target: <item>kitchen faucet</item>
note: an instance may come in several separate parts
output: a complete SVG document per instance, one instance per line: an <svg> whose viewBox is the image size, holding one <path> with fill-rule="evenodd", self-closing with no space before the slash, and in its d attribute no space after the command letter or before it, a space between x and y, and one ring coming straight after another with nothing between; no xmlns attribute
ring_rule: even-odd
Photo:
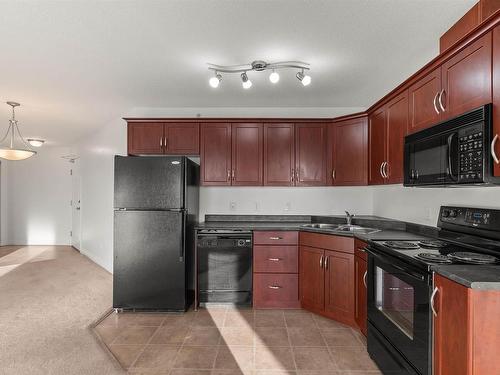
<svg viewBox="0 0 500 375"><path fill-rule="evenodd" d="M351 214L347 211L345 211L346 215L346 219L347 225L349 225L350 226L352 222L352 218L356 215L352 214Z"/></svg>

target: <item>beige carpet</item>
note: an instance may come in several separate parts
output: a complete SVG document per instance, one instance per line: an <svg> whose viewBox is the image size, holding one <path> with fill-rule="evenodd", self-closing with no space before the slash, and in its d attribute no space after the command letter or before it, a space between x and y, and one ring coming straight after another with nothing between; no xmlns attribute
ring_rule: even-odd
<svg viewBox="0 0 500 375"><path fill-rule="evenodd" d="M112 276L107 272L70 247L62 246L30 246L14 249L0 248L0 254L5 255L0 258L0 374L30 375L45 374L123 374L123 372L102 348L88 327L91 323L97 319L112 305Z"/></svg>

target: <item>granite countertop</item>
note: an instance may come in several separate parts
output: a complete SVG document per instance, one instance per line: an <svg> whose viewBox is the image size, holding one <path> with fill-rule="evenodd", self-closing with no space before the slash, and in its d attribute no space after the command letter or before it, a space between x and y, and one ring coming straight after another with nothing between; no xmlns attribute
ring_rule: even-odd
<svg viewBox="0 0 500 375"><path fill-rule="evenodd" d="M500 290L500 265L463 265L457 264L455 265L439 265L431 267L433 271L453 281L472 289L487 290Z"/></svg>

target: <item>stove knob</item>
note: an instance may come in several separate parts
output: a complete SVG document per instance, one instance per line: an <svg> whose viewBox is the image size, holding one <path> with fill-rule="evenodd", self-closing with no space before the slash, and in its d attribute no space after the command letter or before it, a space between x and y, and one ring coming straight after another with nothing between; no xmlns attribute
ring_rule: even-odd
<svg viewBox="0 0 500 375"><path fill-rule="evenodd" d="M443 210L442 215L442 217L449 217L449 213L450 214L448 210Z"/></svg>

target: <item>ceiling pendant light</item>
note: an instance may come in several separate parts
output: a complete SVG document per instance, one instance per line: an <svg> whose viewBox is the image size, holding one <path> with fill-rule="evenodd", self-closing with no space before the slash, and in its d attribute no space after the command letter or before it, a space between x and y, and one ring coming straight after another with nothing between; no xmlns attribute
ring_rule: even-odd
<svg viewBox="0 0 500 375"><path fill-rule="evenodd" d="M209 83L211 87L216 88L218 87L222 79L222 75L216 71L215 72L215 76L209 79Z"/></svg>
<svg viewBox="0 0 500 375"><path fill-rule="evenodd" d="M251 79L250 81L246 73L247 72L244 72L241 74L242 84L243 88L245 89L249 89L252 85Z"/></svg>
<svg viewBox="0 0 500 375"><path fill-rule="evenodd" d="M274 84L278 82L280 78L279 74L273 69L273 70L269 77L270 82Z"/></svg>
<svg viewBox="0 0 500 375"><path fill-rule="evenodd" d="M309 75L305 75L304 72L304 70L301 70L303 71L297 73L296 76L299 81L305 86L309 85L311 82L311 78Z"/></svg>
<svg viewBox="0 0 500 375"><path fill-rule="evenodd" d="M36 154L36 152L32 150L30 146L23 138L19 130L18 123L15 117L15 107L20 106L20 104L15 102L7 102L12 108L12 117L9 121L9 126L5 135L0 141L0 158L14 161L26 159Z"/></svg>
<svg viewBox="0 0 500 375"><path fill-rule="evenodd" d="M45 143L45 140L39 139L30 138L26 140L31 146L39 148L40 147Z"/></svg>

